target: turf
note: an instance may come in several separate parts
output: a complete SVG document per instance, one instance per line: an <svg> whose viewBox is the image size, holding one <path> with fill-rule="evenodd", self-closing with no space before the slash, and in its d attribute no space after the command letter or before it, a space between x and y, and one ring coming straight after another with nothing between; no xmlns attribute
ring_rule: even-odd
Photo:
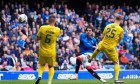
<svg viewBox="0 0 140 84"><path fill-rule="evenodd" d="M89 79L85 80L87 79L82 80L78 79L80 80L53 80L52 84L103 84L101 82L95 79ZM35 84L35 80L0 80L0 84ZM140 79L122 79L122 81L126 82L122 84L140 84L139 80L140 82ZM110 80L106 80L109 82L105 84L114 84L114 80L113 79L108 79ZM40 84L47 84L47 80L42 80L41 79Z"/></svg>

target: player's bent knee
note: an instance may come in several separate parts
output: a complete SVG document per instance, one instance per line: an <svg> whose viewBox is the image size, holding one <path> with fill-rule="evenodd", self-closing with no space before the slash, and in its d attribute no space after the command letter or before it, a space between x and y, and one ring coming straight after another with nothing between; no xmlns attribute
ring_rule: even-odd
<svg viewBox="0 0 140 84"><path fill-rule="evenodd" d="M47 66L50 68L54 68L54 66Z"/></svg>
<svg viewBox="0 0 140 84"><path fill-rule="evenodd" d="M119 65L119 60L118 60L114 62L115 65Z"/></svg>
<svg viewBox="0 0 140 84"><path fill-rule="evenodd" d="M92 67L88 65L86 67L87 70L92 69Z"/></svg>
<svg viewBox="0 0 140 84"><path fill-rule="evenodd" d="M78 60L82 61L82 56L78 56L77 58Z"/></svg>
<svg viewBox="0 0 140 84"><path fill-rule="evenodd" d="M96 51L99 52L101 51L97 48Z"/></svg>
<svg viewBox="0 0 140 84"><path fill-rule="evenodd" d="M90 67L92 65L89 63L85 63L84 66L87 70L87 67Z"/></svg>
<svg viewBox="0 0 140 84"><path fill-rule="evenodd" d="M41 66L45 66L45 64L40 64Z"/></svg>

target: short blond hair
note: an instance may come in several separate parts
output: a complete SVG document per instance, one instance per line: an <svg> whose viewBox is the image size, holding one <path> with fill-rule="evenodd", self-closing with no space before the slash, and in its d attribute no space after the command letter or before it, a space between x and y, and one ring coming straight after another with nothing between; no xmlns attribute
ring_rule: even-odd
<svg viewBox="0 0 140 84"><path fill-rule="evenodd" d="M48 20L49 20L50 23L54 23L56 19L56 18L53 14L51 15L50 15Z"/></svg>
<svg viewBox="0 0 140 84"><path fill-rule="evenodd" d="M124 20L123 19L122 15L116 15L115 18L115 20L122 21L120 20Z"/></svg>

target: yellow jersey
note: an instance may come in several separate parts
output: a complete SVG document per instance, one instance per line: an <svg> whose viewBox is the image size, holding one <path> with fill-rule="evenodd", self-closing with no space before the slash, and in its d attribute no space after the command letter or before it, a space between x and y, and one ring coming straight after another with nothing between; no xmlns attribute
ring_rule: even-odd
<svg viewBox="0 0 140 84"><path fill-rule="evenodd" d="M114 49L116 45L119 40L119 38L122 38L123 34L123 29L118 25L120 24L114 23L107 25L104 30L103 32L104 36L103 41L102 39L102 44L105 48L110 49Z"/></svg>
<svg viewBox="0 0 140 84"><path fill-rule="evenodd" d="M58 27L47 25L43 25L45 26L41 26L37 34L38 37L40 37L40 43L39 52L39 56L48 57L56 56L54 55L56 54L55 49L56 41L60 33L60 29Z"/></svg>

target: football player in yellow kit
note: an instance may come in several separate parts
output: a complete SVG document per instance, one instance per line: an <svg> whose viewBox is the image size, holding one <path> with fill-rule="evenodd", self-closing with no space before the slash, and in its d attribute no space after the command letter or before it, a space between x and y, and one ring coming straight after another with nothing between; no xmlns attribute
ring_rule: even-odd
<svg viewBox="0 0 140 84"><path fill-rule="evenodd" d="M38 74L38 78L36 82L35 83L35 84L39 84L40 79L41 81L43 70L44 72L44 67L47 62L48 64L49 69L48 76L48 84L52 84L51 83L54 73L54 67L53 67L56 63L55 57L56 53L55 49L56 41L60 33L60 29L59 28L54 26L56 21L56 17L54 15L50 15L48 21L49 21L49 25L45 25L41 26L37 34L37 41L41 40L40 41L39 54L39 65Z"/></svg>
<svg viewBox="0 0 140 84"><path fill-rule="evenodd" d="M119 62L117 53L115 49L115 47L117 43L118 42L120 41L123 35L123 29L119 26L122 21L122 16L120 15L116 15L114 23L110 24L106 26L103 32L103 38L101 42L99 42L98 46L94 52L93 53L91 57L91 59L89 59L89 62L94 58L97 56L100 51L104 52L110 60L112 60L115 65L114 66L115 79L115 83L123 83L123 81L118 80L119 72Z"/></svg>

